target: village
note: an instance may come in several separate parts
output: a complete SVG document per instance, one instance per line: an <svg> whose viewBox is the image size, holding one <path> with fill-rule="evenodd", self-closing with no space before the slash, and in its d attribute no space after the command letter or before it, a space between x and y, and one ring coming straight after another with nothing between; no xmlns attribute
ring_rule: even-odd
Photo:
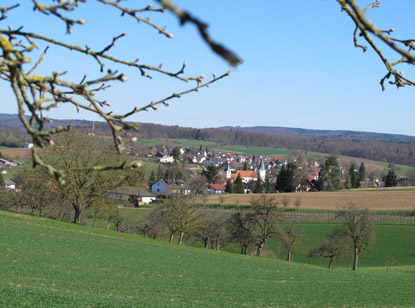
<svg viewBox="0 0 415 308"><path fill-rule="evenodd" d="M210 149L201 145L199 148L187 147L176 144L168 146L161 144L156 146L146 146L139 151L133 146L125 149L130 158L142 166L144 171L143 179L139 185L121 185L107 192L107 196L115 199L124 200L123 206L132 207L139 207L143 205L148 205L157 200L172 194L195 195L203 195L273 193L288 193L309 192L321 190L333 190L346 187L348 179L348 166L339 165L334 156L336 184L326 188L328 180L327 178L322 185L319 181L319 177L322 167L326 162L315 159L309 159L301 152L288 157L271 157L264 155L249 155L217 149ZM0 172L5 175L10 170L17 167L22 168L30 167L30 163L23 164L17 160L0 158ZM360 174L359 186L379 187L383 184L379 178L370 179L366 174ZM18 184L10 176L3 180L5 187L9 190L20 191ZM22 144L22 148L30 150L33 144ZM149 164L153 165L151 171L146 169ZM354 170L356 174L363 170ZM153 166L158 166L156 170Z"/></svg>

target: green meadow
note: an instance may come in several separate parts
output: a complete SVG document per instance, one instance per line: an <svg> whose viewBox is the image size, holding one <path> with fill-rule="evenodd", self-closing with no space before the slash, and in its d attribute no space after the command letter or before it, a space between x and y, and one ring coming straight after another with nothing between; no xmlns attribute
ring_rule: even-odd
<svg viewBox="0 0 415 308"><path fill-rule="evenodd" d="M164 142L174 142L181 146L188 147L192 147L199 148L201 144L202 146L224 151L244 154L249 155L263 155L273 157L282 157L286 158L299 156L297 152L286 149L278 149L271 147L249 147L237 145L235 146L231 146L219 145L212 142L196 140L180 139L174 139L144 140L144 139L137 142L150 146L154 146L158 144L162 144ZM307 159L316 159L320 158L325 155L320 153L312 152L306 152Z"/></svg>
<svg viewBox="0 0 415 308"><path fill-rule="evenodd" d="M362 268L357 272L344 269L329 269L297 263L290 264L271 258L259 258L169 244L140 237L14 213L0 211L0 307L7 307L415 307L415 265L396 266L389 274L379 268Z"/></svg>

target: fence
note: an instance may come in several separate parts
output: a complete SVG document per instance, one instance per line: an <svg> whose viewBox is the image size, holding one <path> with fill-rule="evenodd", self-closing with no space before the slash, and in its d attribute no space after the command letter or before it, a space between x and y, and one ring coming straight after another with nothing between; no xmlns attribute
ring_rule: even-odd
<svg viewBox="0 0 415 308"><path fill-rule="evenodd" d="M297 211L286 211L284 214L284 222L289 223L340 223L342 222L341 218L337 216L335 212L331 211L324 212L319 210L318 212L311 210L310 211L304 210ZM394 224L415 225L415 212L406 212L396 213L380 212L372 211L372 217L376 224Z"/></svg>

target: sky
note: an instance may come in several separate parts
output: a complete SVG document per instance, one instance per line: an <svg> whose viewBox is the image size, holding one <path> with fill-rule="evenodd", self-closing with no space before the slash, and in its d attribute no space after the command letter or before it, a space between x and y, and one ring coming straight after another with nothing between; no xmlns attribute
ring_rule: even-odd
<svg viewBox="0 0 415 308"><path fill-rule="evenodd" d="M389 84L384 92L378 83L387 72L379 58L371 49L365 53L354 47L353 38L354 24L334 0L300 0L296 1L276 0L215 0L203 1L177 0L173 2L209 24L209 35L235 52L244 62L228 77L196 93L192 93L170 103L170 107L161 107L156 111L142 112L131 117L132 121L201 128L227 126L275 126L314 129L346 130L401 134L415 136L414 113L414 87L397 88ZM25 0L19 8L9 13L9 17L0 23L0 28L24 26L24 30L43 33L72 44L102 49L117 35L127 31L127 36L119 41L110 54L129 60L139 59L140 63L156 66L163 62L163 68L178 72L183 62L187 62L186 72L187 76L204 75L208 81L215 72L218 76L230 68L226 62L213 53L203 41L194 26L189 24L182 26L171 13L143 13L142 17L149 18L160 26L167 26L167 31L174 34L174 39L168 39L143 23L139 24L114 10L90 0L70 15L87 21L85 26L74 26L72 35L68 35L64 24L52 16L47 16L33 11L29 1ZM130 79L127 83L117 83L98 96L110 102L115 113L125 113L137 106L142 106L193 86L156 73L151 74L154 79L140 77L138 71L109 64L105 67L121 71ZM415 0L383 0L380 7L366 13L378 27L384 29L395 28L394 35L400 38L415 38ZM99 75L99 66L89 58L51 46L37 74L68 70L65 78L80 81L84 74L94 78ZM49 113L50 118L100 120L96 115L85 112L78 112L72 106L63 106ZM0 79L2 113L17 114L17 106L9 85ZM388 47L377 41L391 59L399 59ZM415 77L409 66L402 68L406 75ZM5 6L13 4L18 0L2 0ZM358 4L364 8L370 1L359 0ZM140 1L142 7L153 2Z"/></svg>

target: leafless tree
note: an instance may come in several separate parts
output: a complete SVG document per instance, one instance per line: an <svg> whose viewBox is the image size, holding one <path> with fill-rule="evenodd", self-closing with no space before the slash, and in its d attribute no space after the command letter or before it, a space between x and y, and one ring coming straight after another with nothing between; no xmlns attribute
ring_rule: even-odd
<svg viewBox="0 0 415 308"><path fill-rule="evenodd" d="M252 221L252 216L245 212L238 211L230 217L228 230L232 241L237 242L241 245L241 254L247 255L249 247L254 241L254 235L256 226Z"/></svg>
<svg viewBox="0 0 415 308"><path fill-rule="evenodd" d="M332 268L333 261L338 258L345 259L350 256L350 247L347 243L344 237L341 229L337 228L328 234L326 239L316 247L309 249L308 254L309 258L315 256L319 256L330 259L329 260L328 268Z"/></svg>
<svg viewBox="0 0 415 308"><path fill-rule="evenodd" d="M293 254L293 250L294 250L296 244L298 244L303 237L303 236L304 235L299 232L294 230L295 229L291 226L287 227L279 230L278 231L276 235L278 239L279 240L280 240L282 244L287 251L287 261L292 261Z"/></svg>
<svg viewBox="0 0 415 308"><path fill-rule="evenodd" d="M99 115L111 128L115 146L120 153L123 149L123 141L119 133L128 134L128 129L138 129L137 125L127 121L128 117L139 112L157 109L158 105L168 106L169 102L191 92L195 92L229 75L232 69L224 74L216 76L207 81L204 75L194 76L185 76L186 61L177 71L164 70L162 65L150 65L139 62L138 57L136 60L124 59L114 56L117 43L128 36L125 32L108 39L109 43L101 48L94 49L88 46L82 47L82 43L68 43L68 39L53 37L33 31L26 23L30 15L39 13L47 19L56 18L64 23L67 34L71 34L76 26L86 26L86 20L72 18L80 6L88 6L92 1L83 0L59 1L48 4L41 0L29 0L33 5L33 12L28 11L22 0L15 0L15 5L0 7L0 22L12 14L21 16L21 25L16 28L8 27L0 28L0 79L10 84L16 99L20 119L35 145L32 151L34 166L41 165L46 167L58 180L63 181L64 175L63 171L52 166L40 157L38 149L53 144L55 135L69 130L71 126L48 129L45 124L49 121L47 113L63 104L69 104L78 110L82 110ZM188 89L148 103L140 107L136 106L124 114L115 114L107 110L112 103L97 98L96 94L105 90L114 82L126 82L129 78L123 73L117 71L120 66L123 70L129 67L135 69L145 78L152 78L153 72L184 82L195 82ZM112 10L114 14L120 14L152 29L161 35L170 39L174 37L167 29L156 24L148 16L152 14L162 14L168 11L177 17L182 24L189 23L195 25L203 39L214 52L223 58L233 67L241 61L236 55L210 37L207 30L207 25L169 0L154 0L155 4L151 4L143 7L125 6L118 0L96 0L95 2ZM40 75L35 73L42 64L49 49L67 50L96 62L99 76L95 78L80 77L78 81L70 80L66 71L54 72L49 75ZM123 162L117 165L101 166L101 169L127 168L134 165ZM24 117L28 110L29 118ZM31 63L31 58L38 59ZM41 54L36 50L43 49Z"/></svg>
<svg viewBox="0 0 415 308"><path fill-rule="evenodd" d="M263 248L269 238L277 234L278 230L278 225L280 221L282 213L278 207L278 203L274 198L268 197L264 194L262 194L261 197L256 200L253 205L253 211L254 212L250 213L252 223L255 227L253 231L253 235L254 243L257 247L257 251L256 255L260 256Z"/></svg>
<svg viewBox="0 0 415 308"><path fill-rule="evenodd" d="M189 234L192 231L200 227L204 224L204 217L200 209L196 206L194 198L191 196L179 194L173 194L167 198L163 204L162 211L165 221L168 225L170 233L170 241L171 243L174 235L173 231L179 233L179 238L178 243L183 244L185 235Z"/></svg>
<svg viewBox="0 0 415 308"><path fill-rule="evenodd" d="M285 211L289 206L290 204L290 199L286 196L283 197L281 202L284 208Z"/></svg>
<svg viewBox="0 0 415 308"><path fill-rule="evenodd" d="M32 152L34 166L42 165L59 180L63 181L64 173L46 162L40 157L38 149L53 144L55 135L70 129L70 126L48 129L46 124L49 120L47 113L63 104L69 104L78 110L83 110L99 115L111 128L115 146L120 153L123 148L123 141L119 133L128 134L128 129L138 129L137 125L127 121L129 116L146 110L157 109L158 105L168 106L171 101L189 93L197 91L214 83L229 75L234 66L240 63L240 59L231 51L214 40L208 33L207 25L184 9L177 6L170 0L152 0L153 4L141 7L125 6L118 0L98 0L94 2L112 9L113 13L129 18L169 39L174 37L167 29L151 21L149 14L162 14L168 11L178 18L181 24L193 24L212 51L227 61L233 67L227 72L217 76L213 73L213 78L207 81L204 75L192 76L185 76L186 61L175 71L164 70L162 65L151 65L140 63L138 59L121 59L113 55L119 41L128 37L125 32L108 39L108 45L94 49L79 43L68 43L69 40L38 33L25 23L32 14L40 14L46 18L55 18L63 23L66 32L70 34L81 26L86 27L86 20L71 17L78 7L89 5L92 0L55 1L50 5L43 0L15 0L15 5L0 6L0 21L5 21L11 13L21 17L21 25L14 27L0 26L0 79L9 84L16 98L20 119L35 145ZM373 49L384 65L388 73L380 81L383 90L386 81L398 87L415 85L399 68L408 64L412 69L415 62L415 40L393 37L394 29L379 29L365 16L368 11L379 7L379 0L363 9L358 5L356 0L336 0L341 8L355 22L354 39L355 46L365 51L369 48ZM126 82L128 78L124 73L117 71L120 67L124 69L128 67L135 69L145 78L152 78L153 73L162 75L184 82L195 82L188 89L150 102L141 106L136 106L124 114L116 114L109 110L111 102L98 99L96 94L106 89L114 82ZM97 64L98 77L78 76L77 80L69 78L70 74L64 71L53 72L48 75L36 74L43 62L49 49L58 49L84 56ZM380 40L398 54L398 59L390 59L376 39ZM100 169L128 168L133 165L122 162L116 165L100 166ZM20 5L26 1L32 3L34 12L24 11L25 6ZM364 40L368 46L363 46L360 40ZM29 112L29 118L25 118L25 112Z"/></svg>
<svg viewBox="0 0 415 308"><path fill-rule="evenodd" d="M111 156L103 145L102 142L95 137L78 133L75 131L70 131L56 137L56 145L48 149L45 155L49 157L48 164L66 172L64 182L60 182L57 188L58 193L71 203L75 212L74 219L74 223L80 223L81 219L81 214L87 209L97 205L97 203L105 204L106 195L116 184L113 180L114 175L107 172L99 172L93 167L101 164L105 164Z"/></svg>
<svg viewBox="0 0 415 308"><path fill-rule="evenodd" d="M405 74L397 68L406 64L411 66L415 65L415 39L402 39L392 36L395 29L394 28L386 29L380 29L370 20L365 15L368 11L380 7L380 0L375 0L375 2L363 9L361 9L355 0L337 0L343 11L345 11L355 24L355 28L353 36L355 46L362 49L365 52L370 48L374 50L381 60L387 70L387 74L381 79L380 83L383 91L385 88L385 81L392 78L394 79L388 82L396 86L396 87L413 86L415 85L414 81L409 79L403 75ZM385 54L380 45L374 38L380 39L384 43L396 52L400 58L391 60ZM365 40L368 46L361 45L360 39Z"/></svg>
<svg viewBox="0 0 415 308"><path fill-rule="evenodd" d="M358 264L358 260L359 256L363 249L370 247L373 243L375 239L374 223L368 209L358 209L355 205L351 203L346 210L345 208L339 212L338 215L343 221L342 226L342 232L343 236L350 240L351 240L353 249L353 270L357 272Z"/></svg>
<svg viewBox="0 0 415 308"><path fill-rule="evenodd" d="M203 214L205 218L203 222L199 228L195 229L194 235L204 241L204 247L207 249L210 245L213 250L214 247L217 251L224 244L227 236L225 229L225 217L219 213L214 211L204 211Z"/></svg>
<svg viewBox="0 0 415 308"><path fill-rule="evenodd" d="M302 200L301 198L297 198L294 200L294 204L297 210L298 211L302 204Z"/></svg>

